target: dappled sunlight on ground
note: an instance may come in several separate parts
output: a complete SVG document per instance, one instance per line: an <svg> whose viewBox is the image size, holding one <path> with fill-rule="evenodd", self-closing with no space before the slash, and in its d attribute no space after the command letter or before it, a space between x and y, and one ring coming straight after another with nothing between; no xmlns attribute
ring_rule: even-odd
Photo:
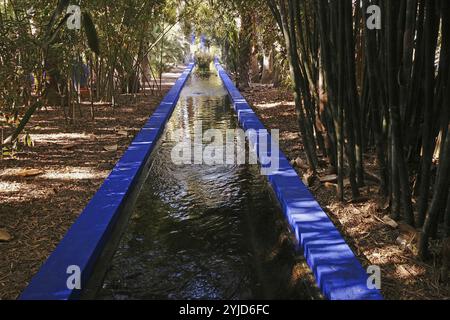
<svg viewBox="0 0 450 320"><path fill-rule="evenodd" d="M412 266L408 264L400 264L395 266L396 272L400 278L407 280L409 280L413 279L417 277L420 277L425 275L426 271L425 269L415 265Z"/></svg>
<svg viewBox="0 0 450 320"><path fill-rule="evenodd" d="M57 133L41 134L37 134L33 133L32 135L31 133L32 140L36 143L54 143L63 141L64 142L70 142L71 140L76 141L82 140L86 140L90 139L90 136L85 133Z"/></svg>
<svg viewBox="0 0 450 320"><path fill-rule="evenodd" d="M84 168L70 168L64 171L66 172L52 171L48 171L39 178L44 179L49 179L70 180L74 180L95 179L102 179L106 178L109 172L104 170L103 171Z"/></svg>
<svg viewBox="0 0 450 320"><path fill-rule="evenodd" d="M265 109L276 108L284 106L295 106L294 102L292 101L280 101L282 102L265 103L255 104L255 108L256 107L260 109Z"/></svg>
<svg viewBox="0 0 450 320"><path fill-rule="evenodd" d="M20 191L22 185L21 183L13 182L0 181L0 189L2 194L8 194Z"/></svg>

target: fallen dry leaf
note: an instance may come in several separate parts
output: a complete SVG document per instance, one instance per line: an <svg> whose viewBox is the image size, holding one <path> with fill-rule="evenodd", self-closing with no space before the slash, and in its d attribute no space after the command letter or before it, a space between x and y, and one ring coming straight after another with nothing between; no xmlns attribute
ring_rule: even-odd
<svg viewBox="0 0 450 320"><path fill-rule="evenodd" d="M4 229L0 229L0 242L7 242L11 241L13 237L12 236L9 232Z"/></svg>
<svg viewBox="0 0 450 320"><path fill-rule="evenodd" d="M102 148L106 151L113 152L113 151L117 151L118 150L118 146L116 143L115 145L111 145L105 146Z"/></svg>
<svg viewBox="0 0 450 320"><path fill-rule="evenodd" d="M24 177L32 177L40 175L44 173L44 171L37 169L24 169L17 172L17 176Z"/></svg>
<svg viewBox="0 0 450 320"><path fill-rule="evenodd" d="M338 188L337 184L328 182L325 182L324 185L325 188L330 189L336 192L337 192L337 186Z"/></svg>
<svg viewBox="0 0 450 320"><path fill-rule="evenodd" d="M404 265L400 265L398 266L397 267L397 271L401 277L406 278L408 278L410 276L410 272L408 271L406 266Z"/></svg>
<svg viewBox="0 0 450 320"><path fill-rule="evenodd" d="M418 251L417 245L418 241L418 239L414 237L412 238L408 236L410 235L405 234L401 234L396 238L396 242L401 248L405 250L409 250L411 253L416 254Z"/></svg>
<svg viewBox="0 0 450 320"><path fill-rule="evenodd" d="M308 168L308 166L302 162L304 161L299 157L298 157L294 160L292 160L290 164L293 166L303 170L307 170Z"/></svg>
<svg viewBox="0 0 450 320"><path fill-rule="evenodd" d="M325 175L327 176L320 177L320 181L323 183L329 182L328 183L336 182L338 177L337 176L336 174L331 174L329 175Z"/></svg>
<svg viewBox="0 0 450 320"><path fill-rule="evenodd" d="M395 229L396 228L398 227L398 223L391 218L387 215L385 215L382 219L384 223L390 226Z"/></svg>

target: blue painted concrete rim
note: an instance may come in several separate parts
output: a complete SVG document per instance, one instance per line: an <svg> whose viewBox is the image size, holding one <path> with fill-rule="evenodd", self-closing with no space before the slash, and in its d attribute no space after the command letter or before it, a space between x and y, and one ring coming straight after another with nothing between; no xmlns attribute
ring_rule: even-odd
<svg viewBox="0 0 450 320"><path fill-rule="evenodd" d="M325 297L332 300L383 300L380 290L374 289L369 289L367 285L368 276L361 264L327 215L304 184L281 151L278 151L280 168L268 176L268 180L281 206L283 213L288 221L310 268L314 274L316 282ZM253 129L257 130L261 129L266 130L261 121L231 80L216 58L215 65L231 100L232 105L238 117L238 121L244 130ZM253 139L257 146L260 137Z"/></svg>
<svg viewBox="0 0 450 320"><path fill-rule="evenodd" d="M93 272L96 263L111 237L111 233L115 226L129 197L130 192L136 184L141 173L160 137L178 101L181 92L195 64L191 63L186 68L141 130L137 135L115 167L81 214L68 231L64 237L22 293L19 299L24 300L67 300L80 298L83 290ZM67 284L69 276L68 271L68 266L77 266L81 272L81 289L69 289Z"/></svg>

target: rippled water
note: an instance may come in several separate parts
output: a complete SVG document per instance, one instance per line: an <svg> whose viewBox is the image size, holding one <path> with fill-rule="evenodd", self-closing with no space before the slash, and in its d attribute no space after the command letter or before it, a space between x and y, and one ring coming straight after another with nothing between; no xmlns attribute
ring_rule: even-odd
<svg viewBox="0 0 450 320"><path fill-rule="evenodd" d="M199 78L194 74L187 82L174 113L168 123L161 144L153 154L152 167L138 199L134 213L112 262L98 297L105 299L243 299L292 298L309 299L313 297L315 290L306 279L298 279L295 274L303 263L295 254L282 216L265 180L261 175L257 165L214 166L202 165L174 165L170 159L172 149L177 142L173 134L176 129L192 130L195 121L203 121L203 131L211 128L223 130L236 128L237 124L233 111L228 103L225 90L216 74L206 79Z"/></svg>

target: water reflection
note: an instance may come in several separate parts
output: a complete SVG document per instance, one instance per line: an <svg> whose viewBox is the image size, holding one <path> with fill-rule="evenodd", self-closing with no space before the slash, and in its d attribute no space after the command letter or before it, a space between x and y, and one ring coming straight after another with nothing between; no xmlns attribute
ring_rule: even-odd
<svg viewBox="0 0 450 320"><path fill-rule="evenodd" d="M192 133L194 121L203 121L203 131L211 128L223 130L236 128L236 120L227 100L225 90L216 74L207 79L198 78L194 75L189 79L181 94L179 102L166 128L161 145L155 152L149 176L138 199L134 214L112 262L98 297L106 299L239 299L292 298L309 299L316 296L315 290L306 279L296 279L292 268L302 263L295 254L282 217L276 204L271 197L267 184L256 165L228 165L218 166L196 165L174 165L170 160L171 150L177 142L173 134L175 130L182 128L188 133Z"/></svg>

